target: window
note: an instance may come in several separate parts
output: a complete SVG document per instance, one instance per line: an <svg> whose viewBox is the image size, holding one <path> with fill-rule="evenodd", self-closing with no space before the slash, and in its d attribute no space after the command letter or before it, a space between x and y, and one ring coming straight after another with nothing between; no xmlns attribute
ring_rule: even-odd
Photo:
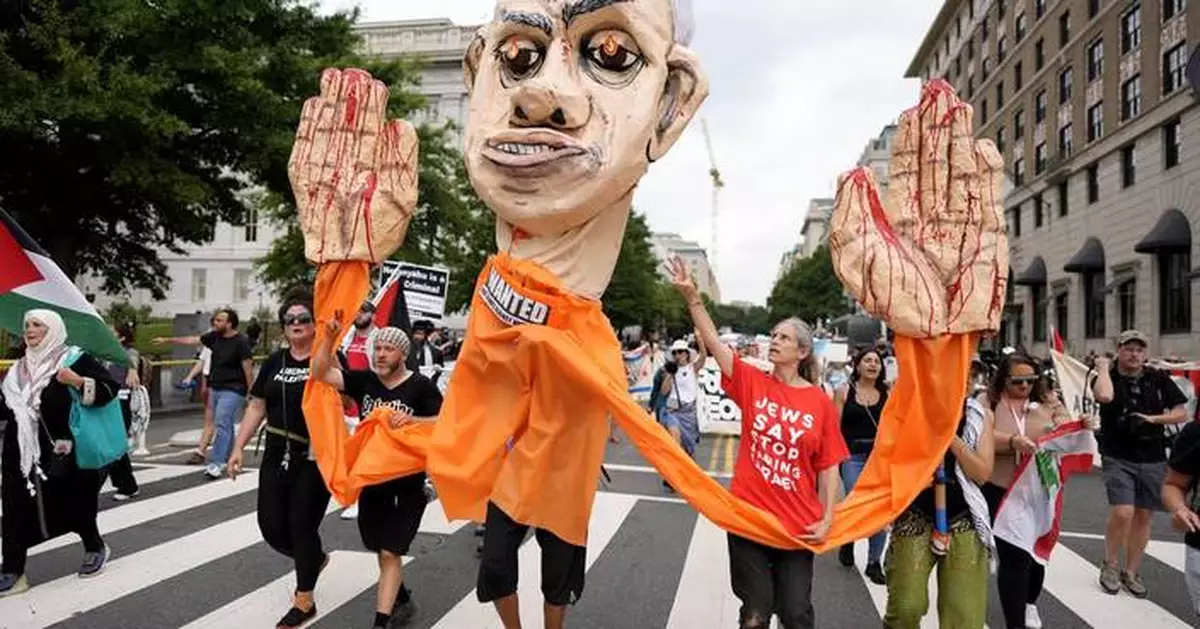
<svg viewBox="0 0 1200 629"><path fill-rule="evenodd" d="M1129 279L1118 286L1117 291L1117 299L1119 307L1120 325L1120 330L1136 329L1136 312L1137 308L1136 291L1137 283L1135 279Z"/></svg>
<svg viewBox="0 0 1200 629"><path fill-rule="evenodd" d="M1040 124L1045 120L1047 112L1047 104L1048 99L1046 90L1044 88L1035 95L1035 124Z"/></svg>
<svg viewBox="0 0 1200 629"><path fill-rule="evenodd" d="M967 87L967 99L970 100L974 98L975 86L975 78L973 75L968 78Z"/></svg>
<svg viewBox="0 0 1200 629"><path fill-rule="evenodd" d="M1043 227L1045 223L1045 210L1042 197L1040 194L1033 197L1034 219L1034 223L1035 229Z"/></svg>
<svg viewBox="0 0 1200 629"><path fill-rule="evenodd" d="M1071 37L1070 16L1070 11L1066 11L1059 17L1059 28L1060 48L1065 48Z"/></svg>
<svg viewBox="0 0 1200 629"><path fill-rule="evenodd" d="M1103 69L1103 60L1104 52L1102 38L1090 43L1087 49L1087 79L1089 83L1099 79L1101 77Z"/></svg>
<svg viewBox="0 0 1200 629"><path fill-rule="evenodd" d="M1133 186L1136 182L1136 158L1135 145L1130 144L1122 148L1120 152L1121 156L1122 176L1122 187L1127 188Z"/></svg>
<svg viewBox="0 0 1200 629"><path fill-rule="evenodd" d="M1023 139L1025 128L1025 117L1023 109L1018 109L1014 114L1014 139L1017 140Z"/></svg>
<svg viewBox="0 0 1200 629"><path fill-rule="evenodd" d="M1013 74L1014 72L1014 92L1021 91L1023 84L1023 64L1019 61L1014 64Z"/></svg>
<svg viewBox="0 0 1200 629"><path fill-rule="evenodd" d="M1068 123L1059 129L1058 136L1058 153L1061 159L1069 158L1073 152L1073 131L1072 124Z"/></svg>
<svg viewBox="0 0 1200 629"><path fill-rule="evenodd" d="M1069 292L1064 291L1055 295L1054 302L1054 306L1056 326L1056 331L1064 338L1068 338L1069 322Z"/></svg>
<svg viewBox="0 0 1200 629"><path fill-rule="evenodd" d="M192 269L191 302L203 302L207 301L207 274L206 269Z"/></svg>
<svg viewBox="0 0 1200 629"><path fill-rule="evenodd" d="M1073 73L1072 68L1068 67L1061 72L1059 76L1059 103L1063 104L1070 101L1072 94Z"/></svg>
<svg viewBox="0 0 1200 629"><path fill-rule="evenodd" d="M1165 23L1177 15L1183 12L1184 0L1162 0L1162 21Z"/></svg>
<svg viewBox="0 0 1200 629"><path fill-rule="evenodd" d="M1088 122L1087 135L1088 143L1093 142L1103 137L1103 102L1098 102L1087 110L1087 116Z"/></svg>
<svg viewBox="0 0 1200 629"><path fill-rule="evenodd" d="M1187 59L1186 43L1180 43L1164 54L1162 67L1163 75L1162 82L1164 95L1170 94L1183 86L1184 82L1184 75Z"/></svg>
<svg viewBox="0 0 1200 629"><path fill-rule="evenodd" d="M258 213L257 208L251 207L247 209L244 221L244 241L248 243L253 242L257 242L258 228Z"/></svg>
<svg viewBox="0 0 1200 629"><path fill-rule="evenodd" d="M986 80L991 72L991 57L984 57L981 61L981 68L982 80Z"/></svg>
<svg viewBox="0 0 1200 629"><path fill-rule="evenodd" d="M1180 133L1180 119L1176 118L1165 123L1162 128L1162 132L1164 151L1164 169L1170 169L1179 165L1180 161L1181 146Z"/></svg>
<svg viewBox="0 0 1200 629"><path fill-rule="evenodd" d="M955 18L955 38L961 38L962 35L961 30L961 15Z"/></svg>
<svg viewBox="0 0 1200 629"><path fill-rule="evenodd" d="M1006 4L1005 0L997 0L996 4L997 6L997 10L998 16L1003 17L1006 11Z"/></svg>
<svg viewBox="0 0 1200 629"><path fill-rule="evenodd" d="M1141 30L1140 5L1134 4L1121 18L1121 50L1122 54L1126 54L1138 48L1141 42Z"/></svg>
<svg viewBox="0 0 1200 629"><path fill-rule="evenodd" d="M233 291L233 302L243 302L249 301L251 273L250 269L235 269Z"/></svg>
<svg viewBox="0 0 1200 629"><path fill-rule="evenodd" d="M1086 176L1087 198L1089 204L1093 204L1099 201L1100 193L1098 171L1098 162L1087 167Z"/></svg>
<svg viewBox="0 0 1200 629"><path fill-rule="evenodd" d="M1024 11L1016 15L1015 28L1015 39L1014 41L1019 43L1025 36L1027 28L1027 17Z"/></svg>
<svg viewBox="0 0 1200 629"><path fill-rule="evenodd" d="M1035 175L1040 175L1045 172L1047 165L1047 154L1045 141L1035 146Z"/></svg>
<svg viewBox="0 0 1200 629"><path fill-rule="evenodd" d="M953 68L951 75L951 77L957 79L961 72L961 58L955 58Z"/></svg>
<svg viewBox="0 0 1200 629"><path fill-rule="evenodd" d="M1024 184L1025 169L1024 160L1023 158L1016 158L1013 162L1013 185L1020 186Z"/></svg>
<svg viewBox="0 0 1200 629"><path fill-rule="evenodd" d="M1095 18L1099 11L1100 7L1100 0L1088 0L1088 15L1089 19Z"/></svg>
<svg viewBox="0 0 1200 629"><path fill-rule="evenodd" d="M988 21L985 17L980 24L979 30L980 38L981 42L987 42L989 36L989 32Z"/></svg>
<svg viewBox="0 0 1200 629"><path fill-rule="evenodd" d="M1159 276L1160 322L1160 332L1166 334L1186 332L1191 331L1191 283L1189 276L1191 263L1190 252L1172 252L1158 254Z"/></svg>
<svg viewBox="0 0 1200 629"><path fill-rule="evenodd" d="M968 16L968 20L974 19L975 11L975 0L968 0L967 4Z"/></svg>
<svg viewBox="0 0 1200 629"><path fill-rule="evenodd" d="M968 38L967 45L967 61L973 61L975 54L975 48L973 38Z"/></svg>
<svg viewBox="0 0 1200 629"><path fill-rule="evenodd" d="M1094 271L1083 274L1083 283L1085 307L1085 334L1088 339L1095 339L1104 338L1106 330L1105 313L1105 294L1104 289L1105 283L1103 271Z"/></svg>
<svg viewBox="0 0 1200 629"><path fill-rule="evenodd" d="M1000 36L997 41L997 59L998 63L1003 61L1005 59L1007 50L1007 36Z"/></svg>
<svg viewBox="0 0 1200 629"><path fill-rule="evenodd" d="M1019 205L1009 210L1009 219L1008 223L1013 237L1020 238L1022 230L1021 215L1021 207Z"/></svg>
<svg viewBox="0 0 1200 629"><path fill-rule="evenodd" d="M1039 38L1035 43L1035 72L1041 70L1044 66L1045 59L1044 50L1044 38Z"/></svg>
<svg viewBox="0 0 1200 629"><path fill-rule="evenodd" d="M1045 15L1047 4L1046 0L1035 0L1035 19L1039 19Z"/></svg>
<svg viewBox="0 0 1200 629"><path fill-rule="evenodd" d="M980 113L981 117L980 119L982 123L986 123L988 116L988 103L985 98L981 103Z"/></svg>
<svg viewBox="0 0 1200 629"><path fill-rule="evenodd" d="M997 111L1003 108L1004 104L1004 85L1003 81L999 81L996 86L996 101Z"/></svg>
<svg viewBox="0 0 1200 629"><path fill-rule="evenodd" d="M1125 82L1122 86L1122 121L1127 121L1141 114L1142 108L1142 83L1140 75L1136 75Z"/></svg>
<svg viewBox="0 0 1200 629"><path fill-rule="evenodd" d="M1044 285L1039 285L1030 287L1030 293L1033 303L1033 327L1032 334L1034 342L1045 342L1047 334L1046 313L1046 289Z"/></svg>
<svg viewBox="0 0 1200 629"><path fill-rule="evenodd" d="M1002 155L1004 154L1005 146L1005 128L1001 126L997 128L995 141L998 152Z"/></svg>
<svg viewBox="0 0 1200 629"><path fill-rule="evenodd" d="M1058 213L1059 217L1066 217L1069 213L1069 180L1064 180L1057 185L1058 207Z"/></svg>

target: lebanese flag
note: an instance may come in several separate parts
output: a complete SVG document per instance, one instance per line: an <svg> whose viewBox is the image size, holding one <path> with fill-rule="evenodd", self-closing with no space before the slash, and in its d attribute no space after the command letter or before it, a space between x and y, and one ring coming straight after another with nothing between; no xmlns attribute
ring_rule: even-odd
<svg viewBox="0 0 1200 629"><path fill-rule="evenodd" d="M0 327L18 336L23 335L24 315L30 309L46 309L55 311L63 318L68 334L67 344L78 346L93 356L124 365L128 362L127 355L109 326L73 283L50 257L4 210L0 209L0 305Z"/></svg>
<svg viewBox="0 0 1200 629"><path fill-rule="evenodd" d="M1061 425L1038 440L1038 456L1024 457L1017 469L1015 479L998 508L993 527L994 536L1028 552L1040 565L1046 565L1059 537L1065 485L1072 474L1090 471L1093 459L1092 450L1094 441L1091 429L1081 420Z"/></svg>

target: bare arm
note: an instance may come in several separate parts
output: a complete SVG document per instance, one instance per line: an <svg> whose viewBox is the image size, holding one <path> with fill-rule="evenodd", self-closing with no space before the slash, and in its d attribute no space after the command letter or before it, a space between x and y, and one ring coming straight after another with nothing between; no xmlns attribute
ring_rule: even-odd
<svg viewBox="0 0 1200 629"><path fill-rule="evenodd" d="M1187 421L1186 405L1178 405L1165 414L1152 416L1148 416L1148 420L1154 423L1164 425L1170 425L1182 423Z"/></svg>
<svg viewBox="0 0 1200 629"><path fill-rule="evenodd" d="M327 325L328 333L323 336L312 354L311 365L311 376L334 387L340 392L345 390L344 381L340 367L336 366L337 361L334 354L334 339L339 338L340 326L334 318Z"/></svg>
<svg viewBox="0 0 1200 629"><path fill-rule="evenodd" d="M1093 392L1098 403L1109 403L1113 401L1114 395L1114 390L1110 372L1110 364L1106 358L1098 358L1096 362L1096 377L1093 387Z"/></svg>
<svg viewBox="0 0 1200 629"><path fill-rule="evenodd" d="M244 376L247 386L247 390L248 392L253 385L253 361L250 357L242 361L242 365Z"/></svg>
<svg viewBox="0 0 1200 629"><path fill-rule="evenodd" d="M203 369L203 360L197 360L184 380L189 382L194 381L201 373Z"/></svg>
<svg viewBox="0 0 1200 629"><path fill-rule="evenodd" d="M981 433L976 447L973 451L961 438L956 436L950 446L955 457L969 478L981 485L989 480L992 474L994 462L993 416L991 411L985 411Z"/></svg>
<svg viewBox="0 0 1200 629"><path fill-rule="evenodd" d="M264 398L252 397L247 405L234 446L234 451L239 452L244 449L257 432L266 417L266 407Z"/></svg>
<svg viewBox="0 0 1200 629"><path fill-rule="evenodd" d="M698 346L697 357L693 364L693 369L697 372L703 368L708 358L707 345L704 340L700 335L698 330L696 330L697 348Z"/></svg>
<svg viewBox="0 0 1200 629"><path fill-rule="evenodd" d="M1164 506L1168 512L1173 513L1181 509L1187 509L1186 493L1195 479L1168 467L1162 491L1162 497Z"/></svg>
<svg viewBox="0 0 1200 629"><path fill-rule="evenodd" d="M697 338L713 355L724 377L733 377L734 353L720 342L718 331L711 317L705 308L700 294L691 278L686 265L678 258L673 258L670 263L672 274L672 281L687 303L688 309L696 330Z"/></svg>
<svg viewBox="0 0 1200 629"><path fill-rule="evenodd" d="M199 346L201 343L199 336L183 336L181 337L158 337L154 339L154 344L170 344L188 346Z"/></svg>

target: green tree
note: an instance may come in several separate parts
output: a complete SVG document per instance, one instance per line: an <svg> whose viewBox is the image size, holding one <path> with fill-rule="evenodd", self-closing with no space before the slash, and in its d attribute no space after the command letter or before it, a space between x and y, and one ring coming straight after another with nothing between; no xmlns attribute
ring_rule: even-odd
<svg viewBox="0 0 1200 629"><path fill-rule="evenodd" d="M798 316L810 323L819 318L837 317L850 311L841 283L834 271L828 247L822 246L816 250L812 256L798 262L775 283L768 301L768 308L772 321L792 316Z"/></svg>
<svg viewBox="0 0 1200 629"><path fill-rule="evenodd" d="M354 54L359 39L351 29L357 13L318 15L312 6L293 0L130 0L25 0L0 7L0 146L4 146L5 166L0 169L0 203L44 246L70 277L89 271L103 278L103 289L114 294L141 287L162 299L169 281L158 250L182 251L182 245L210 242L217 221L243 222L248 193L265 188L267 203L292 206L286 167L303 100L318 92L319 73L324 67L353 65L366 68L393 88L392 113L413 111L422 101L411 89L418 75L409 64L367 62Z"/></svg>
<svg viewBox="0 0 1200 629"><path fill-rule="evenodd" d="M619 331L628 326L640 325L647 328L655 327L658 313L656 305L661 277L658 272L658 260L654 254L651 242L651 233L645 215L633 211L627 222L621 247L612 279L603 297L603 308L614 328Z"/></svg>

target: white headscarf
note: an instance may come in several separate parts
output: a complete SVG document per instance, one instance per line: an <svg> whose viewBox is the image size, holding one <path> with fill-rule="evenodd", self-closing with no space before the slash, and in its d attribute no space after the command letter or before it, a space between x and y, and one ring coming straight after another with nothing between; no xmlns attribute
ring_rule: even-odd
<svg viewBox="0 0 1200 629"><path fill-rule="evenodd" d="M41 454L37 431L40 414L41 393L53 379L66 352L67 332L62 317L52 310L35 309L25 312L24 322L37 321L47 328L46 336L35 346L26 348L25 356L8 371L3 383L4 401L14 414L14 422L17 427L21 471L32 493L33 485L29 478L34 471L44 478L38 464Z"/></svg>

